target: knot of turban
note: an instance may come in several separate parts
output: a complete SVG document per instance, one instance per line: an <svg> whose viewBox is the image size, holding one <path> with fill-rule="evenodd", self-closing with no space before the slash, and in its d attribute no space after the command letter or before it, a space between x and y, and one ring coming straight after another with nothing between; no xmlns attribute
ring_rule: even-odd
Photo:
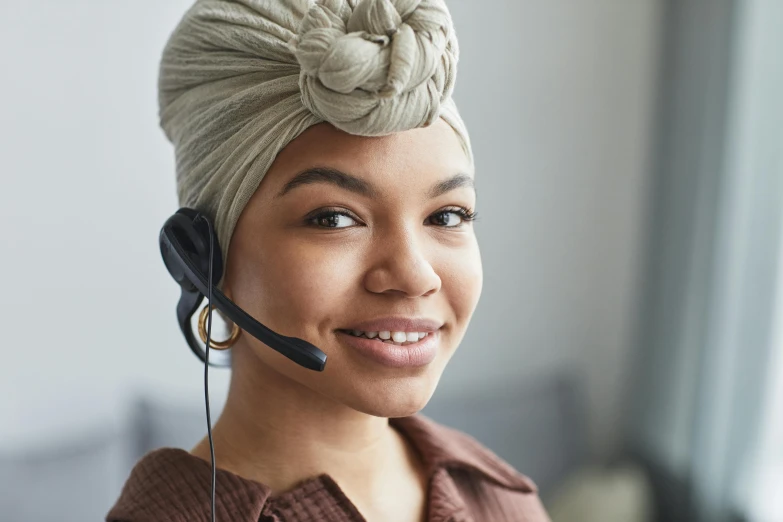
<svg viewBox="0 0 783 522"><path fill-rule="evenodd" d="M455 78L454 72L458 51L448 11L442 3L417 0L363 0L353 8L345 1L331 0L312 6L301 23L298 34L292 41L294 52L301 66L300 86L304 105L315 114L348 132L363 134L383 134L430 124L439 117L441 102L450 96Z"/></svg>
<svg viewBox="0 0 783 522"><path fill-rule="evenodd" d="M198 0L184 15L164 47L158 76L160 125L174 146L177 170L177 191L180 205L198 209L213 218L225 265L230 241L237 219L279 151L307 128L325 121L348 133L366 136L379 136L430 125L440 117L453 127L469 160L473 160L467 131L451 97L455 81L458 46L450 15L443 0L219 0Z"/></svg>

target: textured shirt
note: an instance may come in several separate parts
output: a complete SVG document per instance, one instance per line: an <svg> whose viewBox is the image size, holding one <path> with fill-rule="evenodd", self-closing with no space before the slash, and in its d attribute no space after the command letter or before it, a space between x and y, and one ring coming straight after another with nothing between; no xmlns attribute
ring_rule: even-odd
<svg viewBox="0 0 783 522"><path fill-rule="evenodd" d="M549 518L538 496L536 487L531 479L520 473L470 436L418 415L390 420L390 424L410 442L424 465L428 479L426 522L550 522ZM193 522L210 520L211 481L211 467L209 463L181 449L163 448L149 452L136 464L124 486L119 498L106 517L106 522ZM217 473L215 504L216 520L223 522L367 522L362 515L333 479L327 473L305 480L286 492L272 496L270 487L218 468Z"/></svg>

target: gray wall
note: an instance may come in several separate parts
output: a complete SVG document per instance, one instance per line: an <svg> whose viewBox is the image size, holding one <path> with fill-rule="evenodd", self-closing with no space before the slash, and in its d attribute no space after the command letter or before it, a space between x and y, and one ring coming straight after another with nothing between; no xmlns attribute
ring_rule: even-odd
<svg viewBox="0 0 783 522"><path fill-rule="evenodd" d="M124 414L129 393L137 389L168 399L198 403L201 396L201 366L186 348L173 319L177 293L160 260L156 242L160 224L176 206L171 148L157 128L156 84L157 62L162 45L189 1L84 2L49 2L34 9L20 2L0 2L0 46L17 51L3 53L0 62L10 81L0 85L5 102L0 110L0 153L4 159L0 219L9 224L0 238L5 287L0 313L12 326L5 331L4 364L0 366L0 433L6 450L46 444L56 437L76 437L92 427L116 423ZM478 227L486 271L485 290L466 340L444 377L440 393L495 386L564 368L585 372L594 450L606 454L615 444L638 275L640 219L643 211L658 30L658 3L652 0L530 1L450 1L463 52L456 95L472 133L477 160L480 220ZM228 373L212 372L211 389L215 403L225 394Z"/></svg>

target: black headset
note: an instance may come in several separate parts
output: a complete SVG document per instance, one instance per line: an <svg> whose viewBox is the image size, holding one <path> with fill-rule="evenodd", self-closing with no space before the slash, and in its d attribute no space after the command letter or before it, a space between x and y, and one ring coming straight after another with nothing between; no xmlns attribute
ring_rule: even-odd
<svg viewBox="0 0 783 522"><path fill-rule="evenodd" d="M214 286L220 281L223 272L222 255L214 228L209 218L199 211L189 208L181 208L164 223L159 236L161 254L168 271L181 288L182 293L177 306L177 319L181 330L190 348L204 363L204 381L206 412L211 458L212 479L211 486L211 520L215 522L215 489L216 473L214 447L212 436L208 388L208 366L231 366L230 351L218 351L218 360L210 361L212 309L217 308L240 328L296 363L308 369L323 371L327 358L325 353L313 345L299 338L284 336L273 331L249 315ZM209 312L205 347L201 347L194 334L191 324L191 318L206 295L208 300Z"/></svg>
<svg viewBox="0 0 783 522"><path fill-rule="evenodd" d="M252 317L214 286L220 281L223 271L221 251L211 221L203 214L191 208L181 208L165 222L160 233L160 247L163 260L170 274L180 286L182 292L177 308L178 323L191 349L202 361L206 362L206 347L202 347L194 334L191 324L191 318L204 298L211 291L210 305L218 309L240 328L303 367L322 372L326 362L326 354L315 346L299 338L285 336L273 331ZM221 358L208 362L213 366L230 366L230 355L228 351L220 351ZM211 282L209 277L210 263L212 272Z"/></svg>

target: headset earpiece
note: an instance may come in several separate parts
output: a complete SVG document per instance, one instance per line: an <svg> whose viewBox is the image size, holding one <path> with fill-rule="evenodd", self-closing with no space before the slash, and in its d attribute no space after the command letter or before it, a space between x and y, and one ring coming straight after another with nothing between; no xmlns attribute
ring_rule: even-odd
<svg viewBox="0 0 783 522"><path fill-rule="evenodd" d="M207 274L209 267L210 235L210 229L203 220L199 218L199 212L189 208L181 208L167 220L164 226L175 236L188 256L198 267L203 274ZM184 288L189 291L196 291L196 288L183 272L180 263L170 262L164 253L164 262L172 277ZM217 284L221 277L223 269L221 249L215 234L213 232L213 284Z"/></svg>

